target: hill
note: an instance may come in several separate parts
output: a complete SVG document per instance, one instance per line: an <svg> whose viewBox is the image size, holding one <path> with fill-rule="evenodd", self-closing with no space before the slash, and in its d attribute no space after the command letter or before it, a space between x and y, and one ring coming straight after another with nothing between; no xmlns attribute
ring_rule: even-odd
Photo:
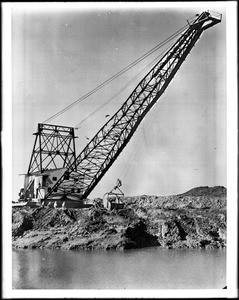
<svg viewBox="0 0 239 300"><path fill-rule="evenodd" d="M225 187L221 186L217 186L213 187L203 186L204 187L200 187L194 188L185 193L181 194L181 196L206 196L219 197L223 196L226 197L227 191L227 190Z"/></svg>

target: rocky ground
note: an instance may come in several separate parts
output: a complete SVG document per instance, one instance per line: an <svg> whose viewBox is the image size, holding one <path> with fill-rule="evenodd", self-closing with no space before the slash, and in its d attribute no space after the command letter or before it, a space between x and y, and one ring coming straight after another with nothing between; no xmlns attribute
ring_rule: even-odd
<svg viewBox="0 0 239 300"><path fill-rule="evenodd" d="M34 208L27 207L21 208L13 208L12 215L12 243L14 248L33 249L64 249L74 250L78 249L87 250L96 249L100 250L119 249L130 249L151 246L159 246L167 249L190 248L203 248L210 249L226 247L226 188L219 186L213 188L205 187L195 188L183 194L171 196L141 196L124 198L125 205L124 209L108 211L102 207L93 207L81 209L70 209Z"/></svg>

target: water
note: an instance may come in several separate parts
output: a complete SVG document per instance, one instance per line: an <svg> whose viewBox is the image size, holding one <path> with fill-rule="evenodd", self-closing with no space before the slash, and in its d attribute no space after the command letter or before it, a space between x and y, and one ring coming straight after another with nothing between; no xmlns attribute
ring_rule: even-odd
<svg viewBox="0 0 239 300"><path fill-rule="evenodd" d="M102 251L84 251L40 250L13 250L13 289L177 289L188 289L192 288L203 289L222 289L226 284L226 250L163 250L155 247L136 250L100 252Z"/></svg>

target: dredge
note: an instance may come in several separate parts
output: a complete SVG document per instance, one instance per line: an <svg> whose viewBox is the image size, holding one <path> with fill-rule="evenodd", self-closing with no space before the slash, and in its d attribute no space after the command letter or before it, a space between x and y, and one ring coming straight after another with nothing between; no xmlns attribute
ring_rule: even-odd
<svg viewBox="0 0 239 300"><path fill-rule="evenodd" d="M157 61L153 67L139 83L127 99L120 108L93 137L79 155L76 155L75 146L75 138L74 128L70 127L47 124L38 124L35 140L27 174L25 174L24 188L21 189L19 195L19 202L27 203L29 205L49 205L56 207L73 207L78 208L87 207L85 200L109 169L127 144L146 115L161 96L204 31L221 22L222 14L206 11L187 21L187 28L181 33L179 38L163 56ZM119 198L115 197L115 201L110 197L106 197L103 203L107 209L112 208Z"/></svg>

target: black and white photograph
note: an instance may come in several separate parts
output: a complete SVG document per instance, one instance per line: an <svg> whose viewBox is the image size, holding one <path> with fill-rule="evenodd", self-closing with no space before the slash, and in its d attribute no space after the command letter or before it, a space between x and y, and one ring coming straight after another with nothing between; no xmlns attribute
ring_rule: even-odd
<svg viewBox="0 0 239 300"><path fill-rule="evenodd" d="M237 269L237 146L237 1L208 2L61 2L3 3L3 35L2 154L3 172L3 298L108 298L229 297L237 297L236 275Z"/></svg>

